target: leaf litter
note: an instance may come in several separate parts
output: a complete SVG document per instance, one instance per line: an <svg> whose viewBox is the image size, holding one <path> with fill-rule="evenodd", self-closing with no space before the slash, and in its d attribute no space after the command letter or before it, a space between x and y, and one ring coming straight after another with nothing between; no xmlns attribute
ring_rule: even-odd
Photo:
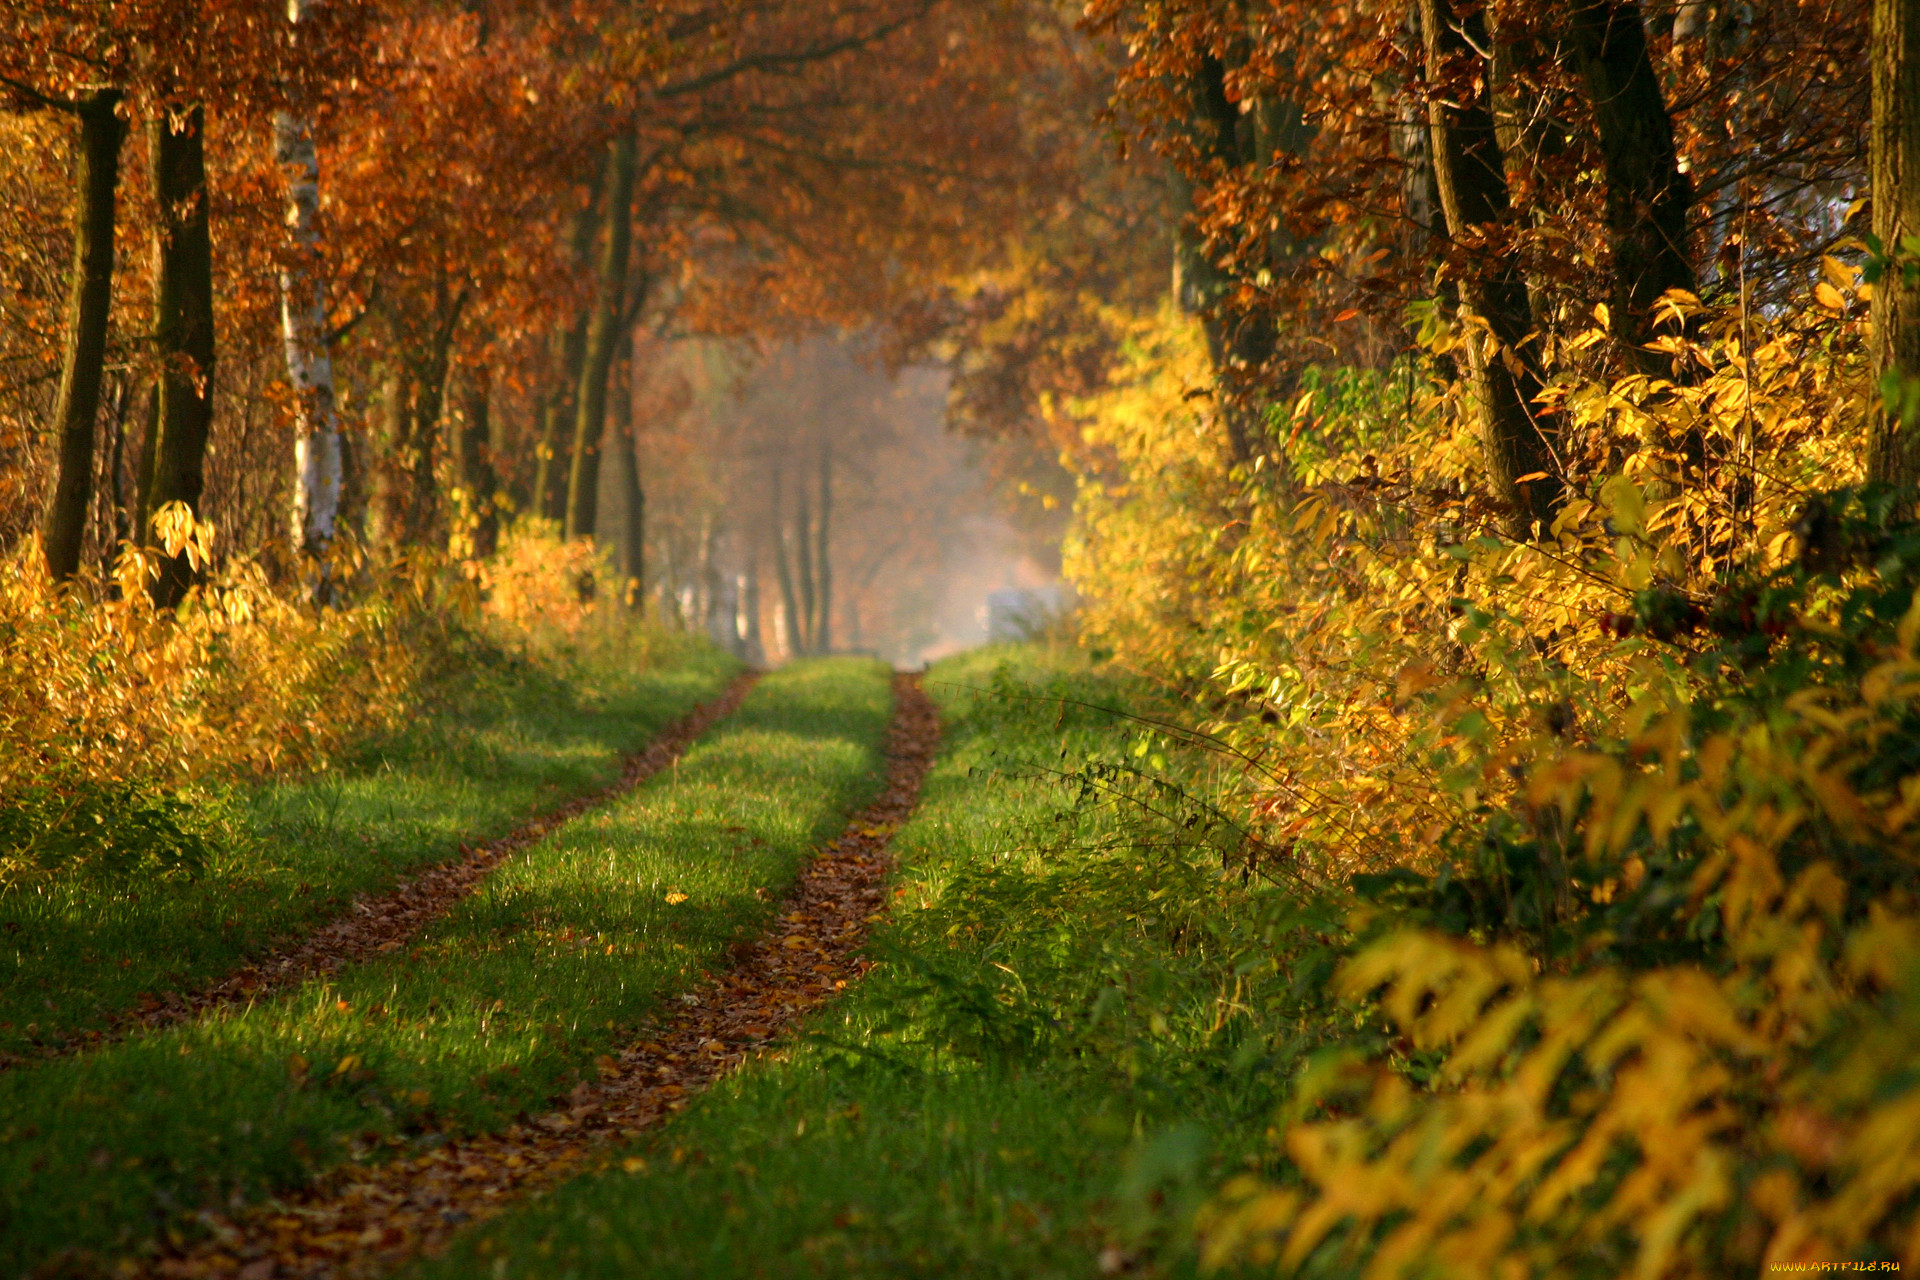
<svg viewBox="0 0 1920 1280"><path fill-rule="evenodd" d="M596 1061L596 1078L553 1100L555 1109L494 1134L451 1138L429 1151L331 1170L309 1187L236 1215L200 1214L205 1237L192 1243L170 1234L157 1256L123 1259L115 1274L191 1280L326 1280L378 1276L415 1254L438 1252L456 1233L576 1174L613 1167L643 1169L646 1160L620 1147L678 1111L720 1076L776 1049L770 1045L787 1027L861 978L873 963L858 952L872 924L885 918L890 838L911 814L939 743L939 716L915 674L896 674L884 791L802 870L798 884L762 936L734 947L731 966L680 995L659 1024L618 1052Z"/></svg>

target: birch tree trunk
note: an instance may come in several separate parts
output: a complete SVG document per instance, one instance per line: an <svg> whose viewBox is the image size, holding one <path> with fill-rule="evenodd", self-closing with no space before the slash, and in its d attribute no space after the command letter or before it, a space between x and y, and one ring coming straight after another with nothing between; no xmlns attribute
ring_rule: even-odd
<svg viewBox="0 0 1920 1280"><path fill-rule="evenodd" d="M75 177L76 204L72 272L66 319L66 343L53 421L60 440L59 469L43 533L43 549L49 574L56 580L68 580L78 572L91 498L95 430L101 392L111 298L119 152L126 128L116 112L123 94L105 88L86 95L75 109L81 126Z"/></svg>
<svg viewBox="0 0 1920 1280"><path fill-rule="evenodd" d="M1870 159L1873 232L1892 261L1875 283L1872 298L1872 368L1881 400L1870 415L1867 466L1869 481L1911 492L1920 481L1920 386L1920 283L1907 274L1916 256L1906 241L1920 235L1920 0L1874 0L1871 22L1872 113Z"/></svg>
<svg viewBox="0 0 1920 1280"><path fill-rule="evenodd" d="M573 450L569 472L564 533L568 539L595 536L599 448L605 425L608 378L624 319L632 223L631 208L636 162L634 137L627 133L610 144L607 166L608 179L607 234L598 268L594 306L588 330L575 411Z"/></svg>
<svg viewBox="0 0 1920 1280"><path fill-rule="evenodd" d="M294 488L291 536L296 554L316 560L326 555L336 536L342 484L342 452L328 330L324 274L318 224L319 166L311 119L292 104L274 115L275 156L287 180L287 222L293 242L293 263L280 274L282 333L287 369L295 394ZM287 0L287 15L297 41L299 27L315 0ZM316 602L326 603L332 591L324 566L315 568L311 589Z"/></svg>
<svg viewBox="0 0 1920 1280"><path fill-rule="evenodd" d="M204 155L204 110L197 107L180 119L161 117L150 124L150 178L160 214L154 233L154 336L156 353L161 360L155 413L150 421L135 528L144 545L158 545L150 521L167 504L182 503L198 516L204 484L204 460L212 416L215 339L211 251ZM149 589L156 607L175 608L191 588L197 575L187 555L162 556L159 574Z"/></svg>
<svg viewBox="0 0 1920 1280"><path fill-rule="evenodd" d="M1523 348L1534 327L1524 275L1512 253L1501 252L1470 265L1460 279L1460 309L1470 377L1480 418L1484 462L1492 494L1510 509L1509 533L1519 540L1533 537L1535 527L1550 523L1561 498L1561 483L1544 424L1536 419L1532 403L1542 385ZM1451 241L1471 245L1508 218L1510 207L1504 160L1486 98L1486 74L1473 76L1478 95L1456 103L1437 93L1429 108L1435 178ZM1467 20L1472 38L1453 13L1449 0L1419 0L1429 80L1435 86L1446 83L1450 62L1487 46L1477 13Z"/></svg>

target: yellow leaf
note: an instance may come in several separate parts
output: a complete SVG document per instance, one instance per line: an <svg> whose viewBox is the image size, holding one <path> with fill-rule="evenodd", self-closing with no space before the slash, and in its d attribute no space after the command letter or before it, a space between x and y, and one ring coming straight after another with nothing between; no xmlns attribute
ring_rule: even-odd
<svg viewBox="0 0 1920 1280"><path fill-rule="evenodd" d="M1821 270L1826 280L1837 290L1847 291L1855 288L1858 278L1854 269L1832 255L1822 255Z"/></svg>
<svg viewBox="0 0 1920 1280"><path fill-rule="evenodd" d="M1625 475L1616 475L1601 485L1601 497L1608 510L1610 519L1616 532L1630 536L1642 534L1645 530L1645 499L1639 487Z"/></svg>

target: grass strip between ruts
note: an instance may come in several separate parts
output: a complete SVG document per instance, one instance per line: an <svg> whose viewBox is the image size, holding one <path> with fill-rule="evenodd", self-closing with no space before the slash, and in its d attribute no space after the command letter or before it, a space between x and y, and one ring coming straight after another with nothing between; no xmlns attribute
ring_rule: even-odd
<svg viewBox="0 0 1920 1280"><path fill-rule="evenodd" d="M645 1022L660 1000L718 958L732 939L766 919L803 857L874 790L889 707L887 671L867 660L834 660L796 665L765 678L738 713L670 770L609 806L572 822L504 868L415 946L386 962L357 966L235 1015L210 1018L62 1062L19 1068L0 1079L0 1267L26 1266L64 1249L121 1252L197 1207L225 1207L298 1182L328 1164L436 1142L438 1127L489 1128L568 1090L607 1049Z"/></svg>
<svg viewBox="0 0 1920 1280"><path fill-rule="evenodd" d="M1182 1076L1163 1070L1171 1058L1190 1059L1220 1021L1204 967L1188 969L1151 916L1152 872L1071 847L1093 821L1039 771L1118 746L1113 719L1063 704L1024 700L1028 692L1123 704L1132 690L1033 652L969 654L934 667L926 686L943 705L947 750L929 777L918 814L893 841L900 862L892 917L875 942L883 962L797 1040L725 1080L626 1155L483 1227L403 1274L414 1280L477 1276L625 1280L641 1277L858 1276L1080 1277L1112 1271L1192 1275L1194 1256L1170 1227L1221 1164L1207 1131L1272 1105L1265 1088L1218 1065ZM1114 984L1145 992L1157 982L1177 1016L1104 1037L1088 1032Z"/></svg>
<svg viewBox="0 0 1920 1280"><path fill-rule="evenodd" d="M108 1017L137 1006L143 994L187 990L215 981L288 936L296 936L335 916L357 894L383 891L405 874L453 857L458 844L500 836L531 815L612 780L624 755L641 747L723 686L738 664L711 646L678 646L663 659L623 669L606 660L580 663L570 684L529 663L475 674L480 686L335 771L233 791L223 807L236 839L217 865L192 882L143 882L126 890L81 883L0 895L0 1055L31 1054L36 1044L64 1044L105 1027Z"/></svg>

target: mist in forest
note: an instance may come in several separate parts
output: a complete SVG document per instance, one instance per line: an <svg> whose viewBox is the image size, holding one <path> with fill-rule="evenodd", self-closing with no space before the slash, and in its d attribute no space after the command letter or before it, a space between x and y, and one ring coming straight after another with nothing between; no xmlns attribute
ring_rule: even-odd
<svg viewBox="0 0 1920 1280"><path fill-rule="evenodd" d="M858 335L829 335L761 346L720 339L638 339L632 359L631 405L616 405L617 416L629 414L645 512L647 592L663 616L704 633L750 662L773 664L807 653L864 651L908 667L988 639L990 620L1001 636L1040 620L1058 597L1056 551L1005 520L974 446L945 429L948 375L934 366L887 370ZM626 526L621 487L607 483L599 510L609 529Z"/></svg>

